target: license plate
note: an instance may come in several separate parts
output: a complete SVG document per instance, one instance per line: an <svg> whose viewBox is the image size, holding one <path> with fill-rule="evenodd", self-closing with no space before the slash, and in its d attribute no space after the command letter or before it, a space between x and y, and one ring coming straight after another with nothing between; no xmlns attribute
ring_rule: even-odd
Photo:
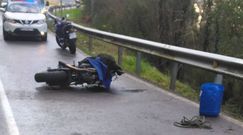
<svg viewBox="0 0 243 135"><path fill-rule="evenodd" d="M21 31L33 31L33 28L21 28Z"/></svg>
<svg viewBox="0 0 243 135"><path fill-rule="evenodd" d="M75 34L74 32L69 34L69 38L72 39L77 38L76 32Z"/></svg>

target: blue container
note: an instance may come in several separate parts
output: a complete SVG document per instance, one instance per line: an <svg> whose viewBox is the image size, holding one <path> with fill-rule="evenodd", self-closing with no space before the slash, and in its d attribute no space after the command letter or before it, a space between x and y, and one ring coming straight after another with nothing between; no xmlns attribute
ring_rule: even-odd
<svg viewBox="0 0 243 135"><path fill-rule="evenodd" d="M201 86L200 99L200 106L199 111L200 115L205 116L213 117L217 117L219 115L221 108L222 100L223 98L224 86L219 84L211 83L206 83Z"/></svg>

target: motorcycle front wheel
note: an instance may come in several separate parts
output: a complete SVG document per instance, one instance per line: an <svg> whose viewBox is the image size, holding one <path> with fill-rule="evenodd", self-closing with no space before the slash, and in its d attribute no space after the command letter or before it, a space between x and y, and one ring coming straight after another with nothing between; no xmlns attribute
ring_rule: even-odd
<svg viewBox="0 0 243 135"><path fill-rule="evenodd" d="M59 85L61 86L68 85L68 76L67 72L63 71L47 71L45 72L37 73L35 74L35 78L36 82L45 82L49 85Z"/></svg>
<svg viewBox="0 0 243 135"><path fill-rule="evenodd" d="M63 49L66 49L67 45L65 45L65 43L64 38L59 38L61 37L56 36L56 41L59 46Z"/></svg>

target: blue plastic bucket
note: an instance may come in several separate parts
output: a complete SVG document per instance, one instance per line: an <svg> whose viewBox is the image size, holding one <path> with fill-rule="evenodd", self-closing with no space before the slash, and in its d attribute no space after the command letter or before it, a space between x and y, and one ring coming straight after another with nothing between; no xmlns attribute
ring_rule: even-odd
<svg viewBox="0 0 243 135"><path fill-rule="evenodd" d="M217 117L219 115L221 108L222 100L223 98L224 86L219 84L213 83L205 83L201 86L200 97L200 106L199 111L200 115L205 116L213 117Z"/></svg>

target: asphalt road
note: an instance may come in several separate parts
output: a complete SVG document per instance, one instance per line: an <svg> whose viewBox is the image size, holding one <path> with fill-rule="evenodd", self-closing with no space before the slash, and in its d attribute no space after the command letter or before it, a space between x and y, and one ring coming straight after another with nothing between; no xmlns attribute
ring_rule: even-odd
<svg viewBox="0 0 243 135"><path fill-rule="evenodd" d="M53 33L48 33L48 42L20 40L5 42L2 36L2 26L0 26L0 78L9 103L11 108L16 127L20 135L194 135L241 135L243 131L242 127L226 120L223 117L207 119L211 122L213 129L209 130L201 129L185 129L172 126L174 121L180 121L183 116L191 117L198 114L198 107L194 104L184 99L173 95L145 82L126 74L121 77L112 84L110 91L95 90L88 90L84 88L76 87L65 89L60 89L46 86L45 84L36 83L34 80L34 73L45 70L49 67L56 67L59 60L70 63L83 59L86 56L79 50L76 55L71 55L68 51L62 50L57 46ZM13 130L13 122L9 121L8 113L3 106L4 102L0 100L2 106L0 106L0 135L8 135L8 129Z"/></svg>

